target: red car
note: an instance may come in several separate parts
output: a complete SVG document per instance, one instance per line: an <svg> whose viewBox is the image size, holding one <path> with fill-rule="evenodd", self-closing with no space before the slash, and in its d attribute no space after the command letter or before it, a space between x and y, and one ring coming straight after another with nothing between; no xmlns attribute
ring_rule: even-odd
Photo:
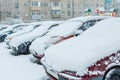
<svg viewBox="0 0 120 80"><path fill-rule="evenodd" d="M32 53L34 57L33 60L35 62L39 63L41 58L44 56L44 53L46 49L52 45L56 44L65 40L68 39L72 38L72 37L80 35L81 33L94 25L98 22L107 18L111 18L107 16L85 16L83 17L79 17L67 20L67 21L59 25L53 29L48 32L47 34L42 37L35 39L31 44L29 48L30 52L31 53Z"/></svg>
<svg viewBox="0 0 120 80"><path fill-rule="evenodd" d="M51 47L46 50L45 55L41 60L44 67L48 76L49 76L50 80L120 80L120 39L120 18L110 18L112 19L107 19L100 22L95 25L95 26L88 29L80 35L77 37L75 37L61 43L55 45Z"/></svg>

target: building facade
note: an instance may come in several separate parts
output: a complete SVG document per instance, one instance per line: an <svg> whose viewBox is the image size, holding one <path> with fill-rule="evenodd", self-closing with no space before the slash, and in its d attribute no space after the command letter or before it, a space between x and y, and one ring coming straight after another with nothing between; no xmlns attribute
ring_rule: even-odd
<svg viewBox="0 0 120 80"><path fill-rule="evenodd" d="M118 7L119 4L116 1L118 0L0 0L0 10L1 12L0 16L2 14L4 14L4 16L2 15L2 17L10 16L16 18L20 18L25 21L32 21L36 20L34 21L41 20L64 20L75 17L87 15L97 15L96 10L96 9L101 7L104 8L106 9L104 10L108 10L114 7Z"/></svg>

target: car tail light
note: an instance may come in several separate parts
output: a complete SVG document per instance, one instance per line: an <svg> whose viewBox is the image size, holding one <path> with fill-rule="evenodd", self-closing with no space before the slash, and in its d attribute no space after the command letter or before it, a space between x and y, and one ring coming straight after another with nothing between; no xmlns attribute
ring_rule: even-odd
<svg viewBox="0 0 120 80"><path fill-rule="evenodd" d="M33 54L34 57L38 59L42 59L40 58L44 57L44 54L38 55Z"/></svg>

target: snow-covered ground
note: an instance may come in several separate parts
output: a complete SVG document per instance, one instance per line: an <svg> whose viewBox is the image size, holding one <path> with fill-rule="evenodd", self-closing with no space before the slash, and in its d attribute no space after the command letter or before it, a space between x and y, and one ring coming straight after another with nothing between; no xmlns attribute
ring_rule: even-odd
<svg viewBox="0 0 120 80"><path fill-rule="evenodd" d="M14 56L11 55L10 52L12 50L5 48L5 44L4 43L0 43L0 80L43 80L43 78L46 78L46 75L44 70L42 66L37 64L31 63L29 59L31 55Z"/></svg>

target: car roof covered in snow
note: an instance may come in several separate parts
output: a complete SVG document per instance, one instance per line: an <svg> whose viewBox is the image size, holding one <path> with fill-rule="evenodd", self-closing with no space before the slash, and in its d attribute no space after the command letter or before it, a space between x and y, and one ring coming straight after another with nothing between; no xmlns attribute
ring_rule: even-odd
<svg viewBox="0 0 120 80"><path fill-rule="evenodd" d="M73 18L66 21L79 21L84 22L92 20L104 19L112 17L110 16L83 16L81 17Z"/></svg>
<svg viewBox="0 0 120 80"><path fill-rule="evenodd" d="M30 32L16 37L11 40L11 44L15 46L16 47L22 43L29 41L31 41L36 38L39 37L40 37L48 31L48 28L55 24L63 23L61 22L63 21L58 22L60 21L46 21L44 22L38 27L34 30Z"/></svg>
<svg viewBox="0 0 120 80"><path fill-rule="evenodd" d="M16 24L12 25L1 31L0 32L1 33L2 33L12 30L16 27L21 25L22 26L29 26L27 24L23 23L18 23L20 24Z"/></svg>
<svg viewBox="0 0 120 80"><path fill-rule="evenodd" d="M55 36L61 36L66 37L67 36L75 33L75 29L76 30L85 22L92 20L96 20L109 18L109 16L85 16L81 17L77 17L72 19L67 20L65 23L59 25L59 27L57 27L51 30L48 34L51 35L55 35L53 36L57 35Z"/></svg>
<svg viewBox="0 0 120 80"><path fill-rule="evenodd" d="M76 71L80 74L87 69L87 67L91 65L91 64L104 57L115 52L120 49L120 31L120 18L114 18L110 19L104 20L98 23L93 27L90 28L83 33L77 37L73 38L70 39L60 43L53 46L52 46L46 50L45 55L45 56L42 60L43 64L47 64L47 65L52 67L53 68L58 71L67 70Z"/></svg>
<svg viewBox="0 0 120 80"><path fill-rule="evenodd" d="M61 36L65 37L72 34L73 32L74 34L74 31L82 25L82 23L77 21L68 21L62 24L58 25L59 26L54 28L50 31L49 32L47 35L56 36Z"/></svg>

